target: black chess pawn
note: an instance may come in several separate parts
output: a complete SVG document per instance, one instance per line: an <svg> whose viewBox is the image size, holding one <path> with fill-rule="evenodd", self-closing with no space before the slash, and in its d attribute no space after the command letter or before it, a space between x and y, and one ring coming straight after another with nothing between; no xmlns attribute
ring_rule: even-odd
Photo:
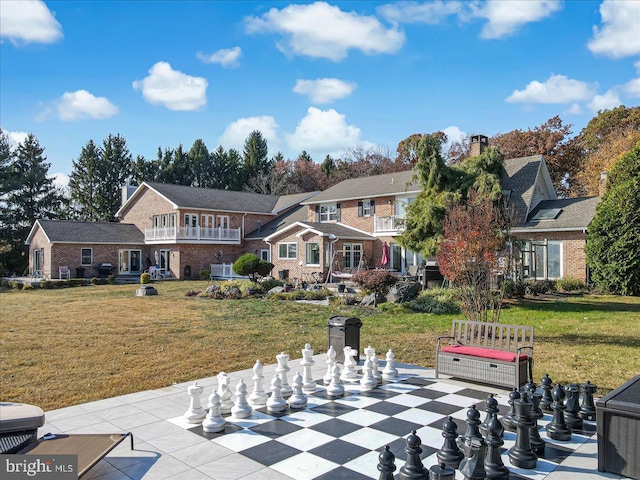
<svg viewBox="0 0 640 480"><path fill-rule="evenodd" d="M457 424L453 421L452 417L449 417L443 424L443 430L442 435L444 438L444 442L442 447L436 454L439 462L444 464L448 467L456 469L459 467L460 461L464 458L464 454L457 445L456 438L458 437L457 428Z"/></svg>
<svg viewBox="0 0 640 480"><path fill-rule="evenodd" d="M448 467L443 463L439 463L441 464L432 466L429 470L430 476L430 480L455 480L455 469Z"/></svg>
<svg viewBox="0 0 640 480"><path fill-rule="evenodd" d="M487 425L487 451L484 462L485 476L485 480L508 480L510 476L510 471L503 463L501 455L501 448L504 443L503 439L504 427L495 415L489 421Z"/></svg>
<svg viewBox="0 0 640 480"><path fill-rule="evenodd" d="M538 458L536 454L532 449L530 439L530 434L531 428L535 426L531 413L533 407L533 403L529 401L528 392L523 392L521 398L514 401L517 418L517 424L516 443L509 451L509 456L511 464L517 467L528 469L534 469L537 463Z"/></svg>
<svg viewBox="0 0 640 480"><path fill-rule="evenodd" d="M393 472L396 470L395 459L395 455L390 451L390 447L387 445L384 449L379 455L379 462L377 468L380 473L378 480L394 480L394 476Z"/></svg>
<svg viewBox="0 0 640 480"><path fill-rule="evenodd" d="M508 402L510 407L508 413L503 417L502 422L503 426L506 430L515 432L517 428L517 422L515 406L514 400L520 399L520 394L516 388L512 388L511 392L509 394L509 398Z"/></svg>
<svg viewBox="0 0 640 480"><path fill-rule="evenodd" d="M467 426L466 431L464 437L460 440L462 444L463 443L468 443L474 439L478 440L480 443L484 443L484 439L479 429L481 423L480 418L480 412L477 410L475 405L472 405L467 412L467 417L466 422Z"/></svg>
<svg viewBox="0 0 640 480"><path fill-rule="evenodd" d="M547 436L553 440L567 441L571 440L571 430L567 427L564 416L565 405L564 404L564 400L566 396L564 389L559 383L553 390L552 394L553 400L552 406L553 412L553 419L546 427Z"/></svg>
<svg viewBox="0 0 640 480"><path fill-rule="evenodd" d="M583 419L579 415L580 408L579 401L579 386L576 384L568 384L566 388L567 399L565 406L565 422L568 428L569 428L573 431L578 431L582 429L583 425Z"/></svg>
<svg viewBox="0 0 640 480"><path fill-rule="evenodd" d="M487 425L491 418L498 415L499 410L498 405L498 401L494 397L492 393L487 398L485 402L486 406L485 408L486 416L483 422L480 424L479 429L483 437L487 438Z"/></svg>
<svg viewBox="0 0 640 480"><path fill-rule="evenodd" d="M540 404L540 408L544 411L552 412L551 404L553 403L553 399L551 393L553 387L552 382L547 373L541 380L542 398Z"/></svg>
<svg viewBox="0 0 640 480"><path fill-rule="evenodd" d="M529 394L530 399L533 403L532 416L536 419L540 419L544 417L544 413L540 407L540 404L542 399L542 395L537 392L537 386L534 382L530 382L525 385L525 389Z"/></svg>
<svg viewBox="0 0 640 480"><path fill-rule="evenodd" d="M399 477L402 480L429 480L429 472L424 466L420 457L423 450L420 448L421 440L416 434L415 430L407 437L405 450L406 456L406 460L404 466L400 468Z"/></svg>
<svg viewBox="0 0 640 480"><path fill-rule="evenodd" d="M585 383L580 385L582 393L582 400L580 408L579 414L583 420L587 420L594 421L596 418L596 411L593 396L598 388L589 381Z"/></svg>

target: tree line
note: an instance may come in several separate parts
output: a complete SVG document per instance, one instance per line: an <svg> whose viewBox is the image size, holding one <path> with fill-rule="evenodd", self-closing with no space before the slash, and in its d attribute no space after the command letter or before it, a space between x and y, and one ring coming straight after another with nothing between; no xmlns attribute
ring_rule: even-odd
<svg viewBox="0 0 640 480"><path fill-rule="evenodd" d="M437 142L441 152L443 164L451 167L462 164L470 155L470 137L451 143L444 133L414 134L401 141L394 152L386 147L355 147L345 152L341 159L328 156L316 162L305 150L294 159L285 159L281 151L269 157L267 141L258 130L251 132L240 151L219 146L211 152L202 139L196 139L188 151L181 144L176 147L159 147L155 158L150 160L138 154L134 159L123 136L112 133L100 143L90 140L83 146L77 158L73 160L68 189L64 191L55 187L49 175L50 165L36 137L32 133L16 148L11 148L8 136L0 130L0 275L3 270L21 273L28 262L23 243L34 221L39 218L52 218L97 221L114 221L121 202L120 189L124 184L138 185L144 181L178 184L196 187L251 191L258 193L278 195L324 190L346 179L412 169L418 162L417 144L426 136ZM630 151L640 139L640 107L620 107L599 112L578 135L573 135L570 124L566 124L557 116L534 128L497 134L489 138L489 142L505 159L538 154L544 155L555 187L561 196L597 195L600 172L609 170L621 155Z"/></svg>

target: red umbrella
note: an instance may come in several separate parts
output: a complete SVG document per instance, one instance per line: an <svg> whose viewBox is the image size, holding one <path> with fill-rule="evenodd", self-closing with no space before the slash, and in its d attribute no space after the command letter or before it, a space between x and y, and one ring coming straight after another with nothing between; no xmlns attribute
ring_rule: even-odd
<svg viewBox="0 0 640 480"><path fill-rule="evenodd" d="M382 254L381 263L380 261L381 266L387 265L389 262L389 248L387 243L386 240L383 244L382 249Z"/></svg>

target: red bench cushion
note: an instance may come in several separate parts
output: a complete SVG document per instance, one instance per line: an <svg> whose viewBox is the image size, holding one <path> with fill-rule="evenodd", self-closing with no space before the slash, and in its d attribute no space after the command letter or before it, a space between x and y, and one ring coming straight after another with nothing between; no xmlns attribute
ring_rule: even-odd
<svg viewBox="0 0 640 480"><path fill-rule="evenodd" d="M453 345L441 348L441 352L460 354L485 358L503 361L515 362L516 357L516 353L507 351L495 350L478 347L473 347L461 345ZM527 354L520 354L520 361L524 361L528 359Z"/></svg>

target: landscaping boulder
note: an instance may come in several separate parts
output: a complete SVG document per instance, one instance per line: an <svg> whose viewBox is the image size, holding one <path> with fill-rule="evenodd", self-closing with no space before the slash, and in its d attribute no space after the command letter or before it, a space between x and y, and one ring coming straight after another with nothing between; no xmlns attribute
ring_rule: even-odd
<svg viewBox="0 0 640 480"><path fill-rule="evenodd" d="M268 293L269 294L281 293L285 291L283 286L276 286L269 290Z"/></svg>
<svg viewBox="0 0 640 480"><path fill-rule="evenodd" d="M147 296L158 295L158 291L153 286L149 285L141 285L136 291L136 296Z"/></svg>
<svg viewBox="0 0 640 480"><path fill-rule="evenodd" d="M380 294L371 293L371 294L366 295L363 299L362 298L361 305L366 306L374 306L381 303L384 303L386 300L385 296Z"/></svg>

